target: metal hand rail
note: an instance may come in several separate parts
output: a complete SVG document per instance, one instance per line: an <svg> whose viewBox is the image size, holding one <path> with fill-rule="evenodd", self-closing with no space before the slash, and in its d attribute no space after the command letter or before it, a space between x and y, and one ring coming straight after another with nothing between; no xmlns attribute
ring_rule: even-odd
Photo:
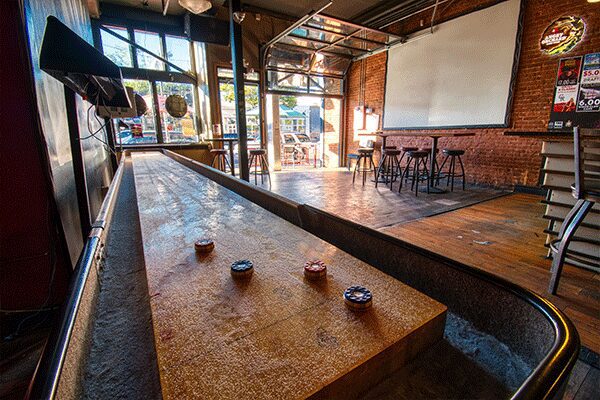
<svg viewBox="0 0 600 400"><path fill-rule="evenodd" d="M118 168L90 233L76 265L70 285L69 296L62 308L60 323L57 329L54 329L47 341L26 395L24 399L54 399L56 395L63 365L65 360L83 295L85 286L94 263L94 259L100 249L103 236L107 230L111 219L117 194L122 178L126 155L123 155Z"/></svg>

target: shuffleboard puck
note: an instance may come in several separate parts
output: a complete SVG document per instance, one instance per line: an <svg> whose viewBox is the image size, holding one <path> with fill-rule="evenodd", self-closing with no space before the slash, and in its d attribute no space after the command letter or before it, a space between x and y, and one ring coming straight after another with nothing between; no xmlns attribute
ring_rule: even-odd
<svg viewBox="0 0 600 400"><path fill-rule="evenodd" d="M254 269L253 264L250 260L241 260L234 262L231 266L231 275L235 278L244 279L249 278L252 274Z"/></svg>
<svg viewBox="0 0 600 400"><path fill-rule="evenodd" d="M199 253L208 253L212 252L214 248L214 241L208 238L201 238L194 243L195 250Z"/></svg>
<svg viewBox="0 0 600 400"><path fill-rule="evenodd" d="M356 285L355 286L351 286L344 291L344 300L346 305L350 308L354 310L364 310L370 308L372 305L372 293L366 288L362 286Z"/></svg>
<svg viewBox="0 0 600 400"><path fill-rule="evenodd" d="M323 261L317 260L312 261L305 262L304 269L304 275L307 279L312 280L317 280L322 279L326 276L327 272L327 268Z"/></svg>

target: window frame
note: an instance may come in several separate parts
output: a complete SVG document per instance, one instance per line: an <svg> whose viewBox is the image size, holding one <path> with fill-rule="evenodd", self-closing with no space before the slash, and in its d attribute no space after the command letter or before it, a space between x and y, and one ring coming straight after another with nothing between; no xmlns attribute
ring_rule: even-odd
<svg viewBox="0 0 600 400"><path fill-rule="evenodd" d="M198 91L198 81L195 50L193 42L187 38L155 29L144 29L117 22L104 22L96 21L92 27L97 49L103 53L101 27L123 29L127 30L129 39L140 46L135 39L135 31L140 31L151 34L157 34L159 38L160 53L164 59L171 62L167 57L166 36L184 39L189 43L190 66L192 70L185 74L174 70L162 61L163 70L159 70L139 68L137 54L139 50L125 42L130 50L133 67L120 67L124 79L144 80L150 82L152 91L157 141L156 145L194 145L199 143L202 136L202 125L199 119L201 114L199 106L200 102ZM159 111L159 104L157 82L167 82L192 84L194 88L193 92L194 102L194 127L198 140L189 144L171 143L165 142L162 119ZM124 144L123 147L135 147L135 144ZM116 132L113 132L115 143L117 139Z"/></svg>
<svg viewBox="0 0 600 400"><path fill-rule="evenodd" d="M219 71L231 71L233 75L232 68L220 65L215 66L215 72L217 91L216 99L218 103L218 110L219 118L222 128L222 134L229 133L224 131L225 125L224 123L225 119L222 112L221 91L220 86L222 83L233 84L233 78L226 76L220 76ZM261 147L263 143L263 128L261 123L263 115L262 107L262 103L260 75L259 73L254 73L255 78L249 78L245 76L244 85L257 86L258 102L257 106L258 110L258 142ZM246 121L248 117L246 116Z"/></svg>

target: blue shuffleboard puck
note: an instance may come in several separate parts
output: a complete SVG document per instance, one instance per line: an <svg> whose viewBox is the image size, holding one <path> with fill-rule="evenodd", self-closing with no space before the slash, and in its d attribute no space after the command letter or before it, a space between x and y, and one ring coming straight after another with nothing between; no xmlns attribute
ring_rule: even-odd
<svg viewBox="0 0 600 400"><path fill-rule="evenodd" d="M240 260L235 262L231 266L231 275L235 278L242 278L240 279L249 278L252 274L254 269L252 261L248 260Z"/></svg>
<svg viewBox="0 0 600 400"><path fill-rule="evenodd" d="M354 310L364 310L370 308L372 305L372 294L366 287L355 285L351 286L344 291L344 300L346 305L350 308Z"/></svg>

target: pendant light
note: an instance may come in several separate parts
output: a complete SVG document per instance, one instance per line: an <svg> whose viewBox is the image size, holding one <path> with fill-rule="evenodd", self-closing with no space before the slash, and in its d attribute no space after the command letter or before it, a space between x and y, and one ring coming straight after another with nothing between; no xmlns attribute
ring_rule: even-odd
<svg viewBox="0 0 600 400"><path fill-rule="evenodd" d="M207 0L178 0L179 5L194 14L200 14L210 9L212 6L211 2Z"/></svg>

